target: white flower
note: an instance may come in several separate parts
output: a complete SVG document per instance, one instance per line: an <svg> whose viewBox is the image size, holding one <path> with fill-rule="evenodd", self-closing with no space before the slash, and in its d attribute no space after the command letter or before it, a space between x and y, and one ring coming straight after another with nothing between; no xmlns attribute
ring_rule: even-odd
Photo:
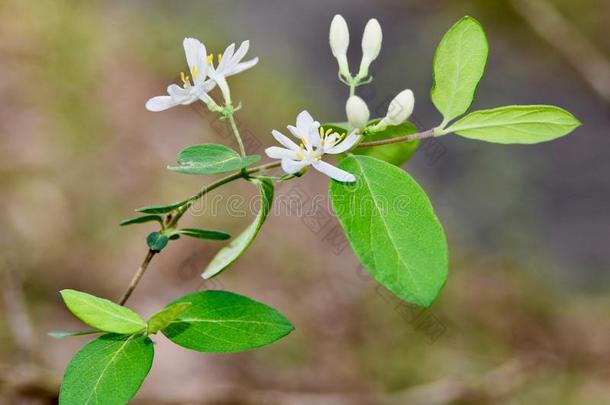
<svg viewBox="0 0 610 405"><path fill-rule="evenodd" d="M412 114L414 107L415 99L412 91L407 89L398 94L392 101L389 106L387 114L377 125L379 127L384 127L390 125L392 126L399 125L406 121Z"/></svg>
<svg viewBox="0 0 610 405"><path fill-rule="evenodd" d="M349 173L321 160L322 156L326 154L339 154L347 151L357 144L361 137L357 130L347 136L334 133L330 130L324 132L319 122L315 121L307 111L303 111L297 117L296 127L288 126L289 132L300 141L300 146L277 130L272 131L274 138L285 147L269 147L265 151L268 156L275 159L281 159L282 169L289 174L294 174L311 165L315 169L340 182L355 182L355 176Z"/></svg>
<svg viewBox="0 0 610 405"><path fill-rule="evenodd" d="M348 98L346 105L346 114L350 125L355 128L362 128L366 126L368 122L370 117L370 113L368 108L364 100L355 95Z"/></svg>
<svg viewBox="0 0 610 405"><path fill-rule="evenodd" d="M368 70L370 65L378 56L380 52L382 44L382 30L379 22L375 19L370 19L365 28L362 41L362 50L363 54L358 75L364 77L368 75Z"/></svg>
<svg viewBox="0 0 610 405"><path fill-rule="evenodd" d="M178 105L187 105L199 100L208 103L212 100L207 94L216 84L212 81L206 81L208 71L208 67L206 49L203 43L193 38L184 38L183 45L190 74L190 76L181 71L181 78L183 82L183 86L181 87L175 84L170 85L167 89L168 96L159 96L149 99L146 103L146 108L151 111L162 111Z"/></svg>
<svg viewBox="0 0 610 405"><path fill-rule="evenodd" d="M258 57L245 62L241 62L249 47L249 41L244 41L235 52L235 44L229 45L222 56L218 56L219 61L218 66L213 67L213 55L207 55L205 45L195 38L185 38L183 44L189 70L189 75L181 71L182 87L173 83L167 89L168 96L153 97L146 102L146 108L151 111L162 111L178 105L187 105L199 100L211 106L217 105L208 94L218 84L225 97L226 102L230 104L230 94L226 78L244 71L252 67L258 62ZM206 80L209 75L210 79Z"/></svg>
<svg viewBox="0 0 610 405"><path fill-rule="evenodd" d="M347 59L347 51L350 39L348 27L346 21L341 15L337 14L334 17L331 23L329 36L329 40L332 53L334 55L338 62L340 74L346 77L351 77Z"/></svg>
<svg viewBox="0 0 610 405"><path fill-rule="evenodd" d="M220 88L227 103L231 103L229 88L225 78L242 72L254 66L258 63L259 58L254 58L244 62L241 61L245 56L249 48L249 41L243 41L236 52L234 43L228 46L225 50L223 54L218 56L218 64L215 68L213 65L213 55L208 56L208 63L210 67L209 75Z"/></svg>

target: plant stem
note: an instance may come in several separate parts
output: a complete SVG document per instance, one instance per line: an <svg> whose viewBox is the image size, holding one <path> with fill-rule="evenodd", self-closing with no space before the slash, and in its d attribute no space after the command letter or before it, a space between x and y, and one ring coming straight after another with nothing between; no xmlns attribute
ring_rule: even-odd
<svg viewBox="0 0 610 405"><path fill-rule="evenodd" d="M187 203L180 207L174 215L167 215L164 229L175 227L180 219L185 214L195 201L202 197L209 192L223 185L240 178L247 178L249 175L279 167L281 162L272 162L230 175L219 180L205 187L198 193L189 199ZM127 301L139 283L153 258L158 252L149 249L141 265L133 277L127 289L118 303L123 306Z"/></svg>
<svg viewBox="0 0 610 405"><path fill-rule="evenodd" d="M230 114L227 114L228 119L231 125L232 130L238 143L241 155L245 158L246 154L245 148L235 121L234 116L232 111Z"/></svg>
<svg viewBox="0 0 610 405"><path fill-rule="evenodd" d="M139 268L133 277L127 289L120 300L118 305L124 305L127 301L139 283L150 263L153 258L157 252L149 249L148 252Z"/></svg>
<svg viewBox="0 0 610 405"><path fill-rule="evenodd" d="M407 142L419 139L423 139L435 136L434 129L430 129L425 131L413 134L383 140L367 142L358 143L358 147L371 147L384 145L402 142Z"/></svg>

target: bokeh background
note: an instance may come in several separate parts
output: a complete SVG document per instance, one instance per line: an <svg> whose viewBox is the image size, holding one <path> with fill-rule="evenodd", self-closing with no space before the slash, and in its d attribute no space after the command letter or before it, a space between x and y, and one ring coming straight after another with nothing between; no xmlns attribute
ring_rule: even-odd
<svg viewBox="0 0 610 405"><path fill-rule="evenodd" d="M200 107L182 107L158 114L144 110L144 101L163 92L185 67L181 41L186 35L202 39L210 51L221 52L228 43L251 39L251 54L262 59L256 68L230 80L234 98L244 104L237 117L251 153L259 153L272 142L270 129L283 129L304 108L321 121L342 120L347 89L336 80L336 66L327 44L328 26L334 13L343 13L352 28L354 67L359 59L359 40L367 18L378 17L384 29L384 50L374 66L375 82L359 92L379 116L391 97L404 88L413 88L417 97L415 121L423 130L439 123L439 116L429 100L433 51L445 31L464 14L475 16L485 26L491 46L488 70L478 92L475 109L511 104L556 104L568 109L585 123L567 138L534 146L507 146L481 143L450 136L425 143L405 167L429 193L448 235L451 257L450 278L437 303L427 311L401 304L372 283L340 236L326 203L327 178L314 172L278 188L278 195L301 197L303 211L272 214L257 241L239 263L216 280L204 283L198 275L221 245L181 239L156 258L129 305L147 317L174 298L197 289L227 289L261 300L284 312L296 326L296 332L272 346L239 355L208 355L182 350L158 335L155 366L133 404L610 404L610 216L609 212L610 86L610 0L343 0L143 1L3 0L0 4L0 252L0 404L54 404L58 381L69 359L88 337L52 340L46 332L83 328L62 305L57 291L69 287L117 300L144 255L149 224L120 229L117 224L139 206L182 200L209 180L166 171L181 147L200 142L232 143L226 128ZM219 212L202 209L186 219L188 225L218 227L238 234L252 214L221 209L234 194L254 195L248 184L240 183L223 190Z"/></svg>

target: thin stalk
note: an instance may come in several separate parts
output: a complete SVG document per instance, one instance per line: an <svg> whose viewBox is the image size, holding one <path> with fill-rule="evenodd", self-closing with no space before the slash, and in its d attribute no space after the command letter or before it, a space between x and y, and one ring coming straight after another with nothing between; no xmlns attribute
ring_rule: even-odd
<svg viewBox="0 0 610 405"><path fill-rule="evenodd" d="M157 252L149 249L142 263L137 271L133 277L127 289L120 300L118 305L124 305L127 301L139 283L143 276L151 261Z"/></svg>
<svg viewBox="0 0 610 405"><path fill-rule="evenodd" d="M371 147L384 145L402 142L407 142L419 139L422 139L432 137L435 135L434 129L430 129L422 132L417 133L399 137L376 141L364 142L358 144L358 147Z"/></svg>
<svg viewBox="0 0 610 405"><path fill-rule="evenodd" d="M227 114L228 119L230 123L232 130L238 143L241 155L244 157L246 156L246 153L244 145L238 129L232 112L231 114Z"/></svg>

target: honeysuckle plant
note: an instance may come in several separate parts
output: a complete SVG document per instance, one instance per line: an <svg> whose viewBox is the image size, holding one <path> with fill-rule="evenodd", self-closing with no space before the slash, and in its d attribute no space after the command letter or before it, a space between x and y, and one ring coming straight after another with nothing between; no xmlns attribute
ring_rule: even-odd
<svg viewBox="0 0 610 405"><path fill-rule="evenodd" d="M216 61L199 39L187 38L183 42L187 63L187 73L182 73L182 86L171 84L167 90L168 95L153 97L145 105L151 111L162 111L176 106L200 102L229 123L239 147L238 152L221 144L202 144L186 147L177 155L177 164L167 167L174 172L201 176L227 174L223 178L207 184L197 193L176 203L148 206L136 209L139 215L123 221L121 225L154 224L157 228L146 237L147 253L122 297L116 302L73 290L62 290L61 295L68 309L90 329L82 331L51 333L56 338L87 334L99 335L76 354L66 368L59 399L63 405L102 404L125 404L136 394L151 368L154 354L153 337L160 332L178 346L199 352L228 353L253 349L269 344L288 335L295 328L283 314L261 302L227 291L199 291L177 298L146 319L125 306L155 256L182 237L228 242L206 266L201 262L203 278L210 279L230 268L247 250L260 231L271 209L276 182L298 181L311 168L330 177L329 193L335 213L357 257L375 280L402 300L425 307L432 305L445 284L448 273L448 251L444 231L425 192L401 166L407 161L422 139L453 134L469 139L506 144L535 144L567 135L581 124L573 115L559 107L544 105L509 106L468 112L487 62L488 44L482 27L474 18L464 17L445 34L436 51L433 63L434 84L431 93L432 101L442 116L440 124L422 130L408 120L414 110L415 98L411 90L398 90L385 116L371 119L367 104L356 94L358 88L373 81L368 69L381 51L382 32L379 22L373 18L367 23L362 40L362 59L357 73L352 76L347 55L350 40L347 22L338 14L333 18L330 29L330 48L339 66L338 77L349 89L345 107L345 118L331 123L319 123L303 108L287 136L275 129L270 132L279 145L270 145L265 151L271 162L255 165L262 157L247 154L234 118L238 107L233 105L228 78L256 65L258 58L242 62L249 48L247 40L236 50L232 43ZM248 183L257 188L260 195L260 208L253 222L234 238L220 230L180 227L180 220L199 199L233 180ZM271 174L280 168L284 173L280 176ZM327 162L334 157L337 163Z"/></svg>

